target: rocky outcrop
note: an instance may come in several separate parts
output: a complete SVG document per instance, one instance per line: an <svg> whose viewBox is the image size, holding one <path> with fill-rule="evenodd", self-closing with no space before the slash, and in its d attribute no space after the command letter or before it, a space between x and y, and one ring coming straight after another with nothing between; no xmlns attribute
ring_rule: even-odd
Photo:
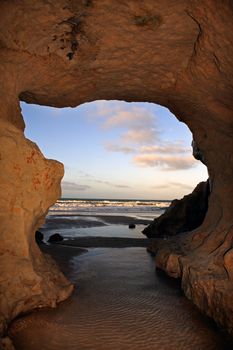
<svg viewBox="0 0 233 350"><path fill-rule="evenodd" d="M73 288L70 282L64 277L50 257L41 253L35 241L35 230L40 227L49 208L60 194L60 182L63 175L63 165L57 162L45 159L36 145L25 138L23 132L11 124L1 121L0 136L0 159L1 165L0 180L1 184L0 221L1 236L0 255L0 318L3 322L1 331L3 335L8 322L19 314L45 305L54 307L56 303L65 299L71 294Z"/></svg>
<svg viewBox="0 0 233 350"><path fill-rule="evenodd" d="M185 196L179 200L173 200L170 205L163 214L159 217L154 219L154 221L142 231L148 238L168 237L176 234L193 230L200 226L203 222L208 208L208 200L210 192L209 189L209 181L199 183L191 194Z"/></svg>
<svg viewBox="0 0 233 350"><path fill-rule="evenodd" d="M36 1L24 0L20 1L0 1L0 81L1 155L0 192L1 270L1 318L8 321L20 313L39 306L52 305L68 296L72 287L47 257L41 254L34 240L34 233L50 206L59 195L59 184L62 174L62 167L57 162L45 160L35 144L25 139L23 133L24 123L20 112L19 99L31 103L58 107L73 106L96 99L154 102L167 107L182 121L188 125L193 134L197 147L201 150L211 178L211 191L207 213L201 226L193 231L170 239L160 246L156 261L157 265L171 275L180 277L185 294L199 307L233 333L233 247L232 243L233 235L233 185L232 181L233 165L232 151L233 147L233 37L232 4L229 0L217 1L188 0L142 1L129 0L125 1L106 0L96 1L41 0Z"/></svg>
<svg viewBox="0 0 233 350"><path fill-rule="evenodd" d="M194 158L201 161L202 163L206 165L203 152L199 149L196 142L195 141L194 139L192 142L192 144L193 154Z"/></svg>

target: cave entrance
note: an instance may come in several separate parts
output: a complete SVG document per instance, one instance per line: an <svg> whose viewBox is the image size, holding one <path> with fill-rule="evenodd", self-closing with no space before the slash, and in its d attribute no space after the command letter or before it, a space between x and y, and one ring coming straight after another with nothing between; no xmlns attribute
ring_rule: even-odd
<svg viewBox="0 0 233 350"><path fill-rule="evenodd" d="M151 348L157 343L156 339L176 339L175 335L184 324L191 338L197 331L193 327L193 322L188 321L194 313L191 305L182 307L181 298L177 296L180 287L166 283L154 273L154 263L146 251L141 231L154 217L162 213L174 197L179 198L188 193L206 174L204 166L192 158L190 145L192 137L187 127L179 123L168 110L160 106L148 104L129 104L117 101L105 102L101 101L84 105L78 108L60 110L23 104L22 107L27 127L25 132L26 136L38 143L47 157L61 159L65 166L66 172L63 182L62 198L51 208L45 224L41 229L47 240L49 236L56 240L52 234L61 234L67 239L62 246L40 244L41 250L53 256L73 283L78 285L78 293L74 293L71 302L65 303L48 316L47 311L42 311L38 317L43 327L37 327L37 321L29 322L35 313L25 318L29 325L20 335L17 331L17 320L10 330L14 340L20 346L29 333L38 345L38 330L49 343L54 343L54 336L47 337L47 332L59 325L59 332L54 331L58 349L63 349L67 341L66 330L69 326L69 344L84 344L88 341L90 349L102 347L118 349L120 344L127 344L130 338L130 348L144 343L148 327L153 329L146 347ZM126 250L122 249L109 249L91 250L79 256L80 247L95 248L135 248ZM159 330L164 321L168 330L165 337ZM198 316L201 329L208 328L206 321ZM181 342L179 337L176 347L179 348ZM167 327L167 316L169 312L169 324ZM72 259L72 272L69 266Z"/></svg>
<svg viewBox="0 0 233 350"><path fill-rule="evenodd" d="M19 108L19 99L26 102L59 107L75 106L88 101L100 99L155 102L168 107L177 117L188 125L193 134L198 146L204 154L211 181L211 190L208 212L200 228L177 241L171 240L161 248L155 264L170 275L181 277L185 295L204 311L232 333L233 326L232 307L233 280L232 217L232 200L233 196L232 175L233 164L232 151L232 64L230 59L233 46L230 27L232 22L232 2L208 1L65 1L57 2L1 1L1 77L2 81L1 100L1 222L1 285L2 295L0 309L2 335L4 336L7 324L18 315L37 307L52 306L71 295L72 286L40 251L34 241L33 233L40 225L49 207L60 197L60 183L64 168L57 162L45 159L33 143L25 139L23 132L23 124ZM57 158L46 151L47 157ZM119 152L114 152L110 155L120 156ZM99 163L92 157L92 164ZM154 161L150 155L146 161ZM113 168L117 168L116 160Z"/></svg>
<svg viewBox="0 0 233 350"><path fill-rule="evenodd" d="M163 213L166 207L170 205L170 201L176 198L180 198L191 192L198 183L208 177L206 167L192 156L192 135L187 126L177 120L167 108L151 103L128 103L121 101L95 101L76 108L55 108L22 103L21 106L26 125L25 136L37 143L47 158L58 159L64 164L65 174L62 183L62 197L50 210L45 226L41 229L45 235L47 240L49 235L59 233L69 238L77 233L83 236L90 235L109 236L109 225L113 223L118 236L131 237L132 233L125 229L124 224L130 225L137 224L133 237L142 238L141 232L146 224ZM110 214L114 216L111 221Z"/></svg>

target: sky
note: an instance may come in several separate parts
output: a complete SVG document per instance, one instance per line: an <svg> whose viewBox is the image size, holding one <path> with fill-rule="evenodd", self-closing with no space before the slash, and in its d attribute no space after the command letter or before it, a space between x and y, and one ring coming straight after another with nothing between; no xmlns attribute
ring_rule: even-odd
<svg viewBox="0 0 233 350"><path fill-rule="evenodd" d="M21 107L26 126L25 136L37 144L46 158L59 160L64 164L65 174L62 183L62 198L97 198L120 199L169 199L181 198L186 194L190 193L199 182L207 179L207 169L202 163L193 158L191 145L192 134L186 125L178 121L174 115L166 108L152 103L128 103L121 101L96 101L73 108L57 108L21 103Z"/></svg>

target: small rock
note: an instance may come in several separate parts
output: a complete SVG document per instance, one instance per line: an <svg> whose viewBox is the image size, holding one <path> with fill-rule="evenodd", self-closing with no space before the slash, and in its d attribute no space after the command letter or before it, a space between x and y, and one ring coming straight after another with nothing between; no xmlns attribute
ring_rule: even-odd
<svg viewBox="0 0 233 350"><path fill-rule="evenodd" d="M48 240L48 242L53 243L51 242L56 242L63 241L63 237L58 233L51 235Z"/></svg>
<svg viewBox="0 0 233 350"><path fill-rule="evenodd" d="M132 229L136 228L136 225L132 223L131 225L130 223L128 227L130 228L128 229Z"/></svg>

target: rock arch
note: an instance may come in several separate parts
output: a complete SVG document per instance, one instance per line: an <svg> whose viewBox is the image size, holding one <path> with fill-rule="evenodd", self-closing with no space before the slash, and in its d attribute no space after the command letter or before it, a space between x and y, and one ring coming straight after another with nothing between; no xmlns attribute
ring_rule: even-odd
<svg viewBox="0 0 233 350"><path fill-rule="evenodd" d="M24 124L18 101L59 107L76 106L84 102L100 99L153 102L166 106L191 129L198 147L204 154L212 182L208 213L201 227L187 235L185 239L178 237L161 246L156 259L157 265L173 276L180 276L185 294L200 308L232 332L233 256L232 242L233 232L232 202L233 194L232 174L233 166L232 150L233 146L233 71L232 67L233 45L232 3L228 1L175 0L153 1L75 0L39 1L21 0L23 1L2 1L0 5L0 60L1 98L0 109L1 122L0 171L1 199L0 203L1 229L0 265L1 295L1 330L3 334L6 323L20 313L39 306L54 305L72 292L72 286L47 257L42 255L34 243L33 233L43 219L49 207L59 195L60 181L64 171L60 163L45 159L35 144L25 139L23 132Z"/></svg>

